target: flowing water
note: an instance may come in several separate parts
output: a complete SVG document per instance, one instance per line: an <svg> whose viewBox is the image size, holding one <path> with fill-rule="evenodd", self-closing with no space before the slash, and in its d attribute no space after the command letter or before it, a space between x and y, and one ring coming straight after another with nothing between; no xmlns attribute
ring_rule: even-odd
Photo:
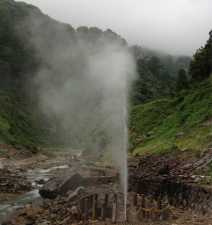
<svg viewBox="0 0 212 225"><path fill-rule="evenodd" d="M23 209L25 205L29 203L29 202L33 202L32 205L40 205L43 203L43 199L40 195L39 192L39 188L43 185L39 185L34 182L36 180L42 179L46 181L54 175L50 172L54 169L61 168L66 168L69 166L65 165L63 166L54 167L50 169L45 169L27 170L27 172L22 172L21 175L25 175L27 181L31 182L35 189L29 192L22 194L12 194L5 195L4 199L0 199L0 223L4 221L9 219L14 212L18 210Z"/></svg>

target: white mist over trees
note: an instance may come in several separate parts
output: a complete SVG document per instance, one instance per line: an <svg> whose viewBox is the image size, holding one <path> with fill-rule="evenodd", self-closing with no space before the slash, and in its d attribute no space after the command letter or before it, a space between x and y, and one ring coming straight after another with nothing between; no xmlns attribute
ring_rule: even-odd
<svg viewBox="0 0 212 225"><path fill-rule="evenodd" d="M122 172L121 179L124 183L124 191L127 192L127 185L126 176L127 168L126 163L128 131L127 133L128 104L127 100L131 83L136 76L135 67L135 62L127 47L126 41L110 30L103 32L97 28L92 28L82 27L78 28L76 33L72 30L70 26L66 25L57 30L56 23L51 25L50 29L44 31L44 24L41 18L33 13L26 21L23 25L28 27L32 33L31 40L39 50L39 54L43 56L41 65L34 76L34 80L39 84L39 89L40 109L51 117L59 118L64 130L69 133L70 140L65 140L69 143L73 143L73 147L82 147L84 154L93 154L108 151L113 155L113 159L119 167ZM48 37L50 41L49 46L43 45ZM43 35L39 35L39 38L33 39L41 30ZM51 32L56 30L58 33ZM51 129L58 129L56 127Z"/></svg>

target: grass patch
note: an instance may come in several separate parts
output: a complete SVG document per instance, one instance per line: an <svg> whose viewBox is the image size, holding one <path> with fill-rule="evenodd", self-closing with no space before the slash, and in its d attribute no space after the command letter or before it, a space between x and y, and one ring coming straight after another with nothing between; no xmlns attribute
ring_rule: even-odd
<svg viewBox="0 0 212 225"><path fill-rule="evenodd" d="M130 149L134 154L149 151L154 154L162 153L166 151L174 144L178 146L179 149L186 149L192 153L195 157L199 158L201 152L207 145L211 139L210 135L206 136L206 134L211 133L211 127L203 126L204 123L212 118L211 105L211 87L210 80L206 79L201 83L191 86L189 90L183 90L175 96L175 98L171 100L165 99L160 100L143 105L139 105L132 108L130 112L130 117L129 126L130 134L129 141ZM151 138L146 137L146 133L153 130L154 134ZM180 132L184 132L185 136L178 138L174 136Z"/></svg>

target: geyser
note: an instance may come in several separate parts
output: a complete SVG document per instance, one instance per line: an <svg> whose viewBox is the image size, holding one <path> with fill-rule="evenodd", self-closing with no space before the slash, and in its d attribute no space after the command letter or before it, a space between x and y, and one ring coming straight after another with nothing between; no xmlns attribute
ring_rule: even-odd
<svg viewBox="0 0 212 225"><path fill-rule="evenodd" d="M49 117L59 121L59 126L65 130L64 142L69 146L77 148L82 146L86 149L86 153L94 154L98 151L110 151L113 155L114 160L121 170L121 182L125 196L125 203L126 205L127 182L127 129L128 107L127 99L131 82L135 77L135 65L134 60L127 47L126 41L109 29L104 32L97 28L86 28L82 27L76 31L70 30L70 26L61 25L57 22L50 22L51 29L47 29L40 19L34 14L27 18L23 26L27 26L31 31L31 39L42 58L41 66L34 79L39 85L39 91L40 107ZM57 126L53 122L54 128L53 130L57 130ZM46 45L46 40L52 40Z"/></svg>

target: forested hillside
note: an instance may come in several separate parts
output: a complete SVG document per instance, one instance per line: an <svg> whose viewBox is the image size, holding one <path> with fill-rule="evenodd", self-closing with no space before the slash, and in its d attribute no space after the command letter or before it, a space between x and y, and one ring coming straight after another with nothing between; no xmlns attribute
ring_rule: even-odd
<svg viewBox="0 0 212 225"><path fill-rule="evenodd" d="M84 148L88 150L92 148L104 148L107 142L108 135L98 122L96 114L96 107L102 99L95 91L91 92L92 88L91 79L86 80L85 75L89 63L87 59L91 56L98 55L99 50L112 46L119 52L126 52L132 55L136 66L137 78L133 80L129 98L130 106L143 107L139 105L147 103L155 105L159 103L148 103L159 99L170 98L178 98L174 93L178 79L178 72L181 67L188 68L190 60L188 56L180 56L175 61L171 55L162 55L138 46L128 46L127 41L110 29L104 31L99 28L82 26L75 29L70 25L59 22L42 13L37 7L21 2L16 2L12 0L0 0L0 141L8 143L18 149L36 146L52 148L63 147ZM208 77L209 67L211 62L209 58L210 52L210 41L206 47L198 50L191 63L190 72L192 78L191 82L199 82ZM96 105L88 104L90 96L98 96ZM76 90L74 79L83 83L80 89ZM69 103L70 96L76 96L77 101ZM68 86L67 91L62 91ZM166 101L178 101L176 100L163 100ZM133 108L133 112L138 108ZM204 70L203 75L200 73ZM71 105L73 110L70 111Z"/></svg>
<svg viewBox="0 0 212 225"><path fill-rule="evenodd" d="M154 153L161 153L170 150L172 145L176 145L177 149L192 150L197 153L206 148L206 147L211 141L212 110L211 106L212 100L212 88L211 90L212 78L212 30L209 33L209 38L206 43L205 46L198 49L194 55L194 60L192 60L189 69L189 73L191 77L190 81L188 82L185 71L182 67L179 71L179 76L177 81L176 92L171 93L172 99L162 99L143 105L139 105L131 108L130 119L130 150L135 153L145 151L151 151ZM182 138L176 138L175 136L182 131ZM148 132L152 132L149 135Z"/></svg>

